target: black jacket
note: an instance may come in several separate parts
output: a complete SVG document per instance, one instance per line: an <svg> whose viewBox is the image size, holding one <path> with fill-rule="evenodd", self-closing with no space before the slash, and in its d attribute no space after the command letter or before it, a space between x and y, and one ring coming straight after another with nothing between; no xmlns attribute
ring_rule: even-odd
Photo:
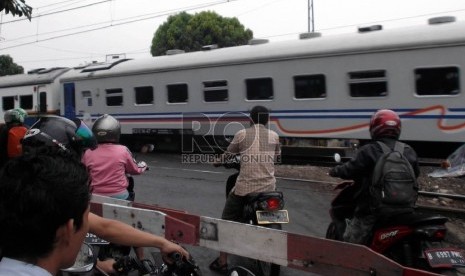
<svg viewBox="0 0 465 276"><path fill-rule="evenodd" d="M381 147L376 141L373 141L359 148L354 157L349 161L341 165L332 168L329 173L332 176L347 179L354 180L355 184L360 187L358 192L355 197L357 207L355 211L355 216L365 216L371 214L369 203L370 203L369 196L369 187L371 184L374 167L377 161L383 154ZM405 144L404 155L412 166L416 177L418 177L420 173L418 162L417 155L413 148ZM393 150L396 140L391 138L383 138L378 141L384 142L389 147Z"/></svg>

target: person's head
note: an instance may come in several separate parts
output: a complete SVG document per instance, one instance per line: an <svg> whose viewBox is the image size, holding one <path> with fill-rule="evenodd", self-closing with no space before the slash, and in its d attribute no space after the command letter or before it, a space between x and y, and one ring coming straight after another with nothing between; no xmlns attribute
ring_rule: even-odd
<svg viewBox="0 0 465 276"><path fill-rule="evenodd" d="M4 115L4 120L7 125L21 125L23 124L26 117L27 117L27 113L24 109L20 108L14 108L16 109L11 109L6 111Z"/></svg>
<svg viewBox="0 0 465 276"><path fill-rule="evenodd" d="M372 139L378 139L388 137L386 138L391 138L398 139L400 135L401 131L401 122L400 118L397 113L391 110L387 109L382 109L373 114L371 118L370 123L369 129Z"/></svg>
<svg viewBox="0 0 465 276"><path fill-rule="evenodd" d="M79 158L86 148L91 148L92 149L96 147L97 142L91 130L86 126L84 122L78 119L70 120L66 118L58 116L45 116L47 117L42 117L35 123L31 127L26 134L22 141L23 149L24 152L33 151L37 148L44 146L59 148L65 151L71 151Z"/></svg>
<svg viewBox="0 0 465 276"><path fill-rule="evenodd" d="M95 121L92 127L92 131L98 142L99 143L118 143L120 138L121 132L121 128L120 124L118 120L112 116L107 114L104 114Z"/></svg>
<svg viewBox="0 0 465 276"><path fill-rule="evenodd" d="M0 173L0 249L2 256L21 260L29 263L36 264L43 260L54 256L53 262L60 268L65 268L72 265L89 228L88 221L89 204L91 197L89 185L89 177L85 167L80 161L74 158L70 158L69 153L48 147L43 147L48 150L37 153L25 154L6 163Z"/></svg>
<svg viewBox="0 0 465 276"><path fill-rule="evenodd" d="M269 111L266 107L262 106L255 106L251 109L250 114L250 118L253 124L260 124L265 125L268 123L269 119Z"/></svg>

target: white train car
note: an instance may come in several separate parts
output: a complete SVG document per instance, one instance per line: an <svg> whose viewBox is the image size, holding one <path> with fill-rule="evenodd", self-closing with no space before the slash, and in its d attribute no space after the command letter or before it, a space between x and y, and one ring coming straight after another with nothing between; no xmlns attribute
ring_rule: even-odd
<svg viewBox="0 0 465 276"><path fill-rule="evenodd" d="M156 139L157 144L170 144L177 148L188 143L193 136L199 141L214 137L216 142L222 142L222 137L232 135L239 129L241 123L247 123L247 113L253 105L264 105L272 110L270 127L279 133L285 145L316 145L327 145L329 140L369 139L368 120L375 111L382 108L393 109L401 115L403 126L401 139L431 149L433 145L453 145L452 149L464 142L465 124L465 94L460 87L465 81L462 71L465 65L465 24L447 17L432 20L422 26L385 30L377 25L349 34L321 36L309 33L308 38L269 43L265 40L254 40L248 45L189 53L182 53L137 60L121 60L66 70L47 84L51 90L47 97L47 109L40 102L40 90L42 83L25 79L9 83L5 77L0 78L0 92L2 96L18 95L14 101L16 108L20 90L35 95L28 111L42 113L54 113L56 108L60 108L61 115L68 117L79 117L90 123L101 114L110 113L121 121L125 142L144 142ZM11 105L2 98L3 111ZM444 149L445 156L451 152Z"/></svg>
<svg viewBox="0 0 465 276"><path fill-rule="evenodd" d="M463 143L465 131L465 94L461 87L465 80L461 71L465 64L465 22L453 22L439 23L443 18L421 26L384 30L378 25L349 34L325 36L316 36L312 38L268 43L264 40L253 41L249 45L189 53L184 53L139 60L122 60L113 64L101 64L71 71L61 78L63 94L73 96L75 101L63 103L66 110L62 115L93 119L104 113L114 114L122 123L124 134L142 136L183 133L225 135L232 135L237 129L234 124L224 125L231 122L246 121L243 115L254 105L264 105L272 110L271 127L288 143L300 138L368 139L369 135L367 126L370 116L377 110L383 108L393 109L401 115L403 126L401 139L407 141ZM214 128L212 122L221 123Z"/></svg>
<svg viewBox="0 0 465 276"><path fill-rule="evenodd" d="M4 112L10 109L17 108L21 108L27 111L29 115L25 122L31 124L39 115L54 114L58 115L60 112L59 101L60 103L60 85L59 78L63 73L67 72L70 68L52 68L50 69L39 69L31 71L26 74L22 74L0 77L0 98L1 102L0 117L1 123L4 123L3 119Z"/></svg>

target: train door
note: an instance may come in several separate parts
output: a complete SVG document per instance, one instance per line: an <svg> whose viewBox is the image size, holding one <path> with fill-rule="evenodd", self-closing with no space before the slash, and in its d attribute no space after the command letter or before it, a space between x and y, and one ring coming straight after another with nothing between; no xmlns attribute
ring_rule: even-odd
<svg viewBox="0 0 465 276"><path fill-rule="evenodd" d="M63 106L64 104L64 116L71 119L76 117L75 107L75 84L73 83L65 83L64 86L64 93L63 97L64 101Z"/></svg>
<svg viewBox="0 0 465 276"><path fill-rule="evenodd" d="M38 113L41 114L46 114L47 112L47 93L43 91L41 92L39 92L39 104Z"/></svg>

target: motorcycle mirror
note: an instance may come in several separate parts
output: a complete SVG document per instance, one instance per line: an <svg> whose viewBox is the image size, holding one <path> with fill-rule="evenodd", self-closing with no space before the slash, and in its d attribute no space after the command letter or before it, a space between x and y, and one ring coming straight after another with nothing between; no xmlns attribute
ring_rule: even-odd
<svg viewBox="0 0 465 276"><path fill-rule="evenodd" d="M241 266L237 266L230 269L228 273L229 276L254 276L256 275L249 270Z"/></svg>
<svg viewBox="0 0 465 276"><path fill-rule="evenodd" d="M335 153L334 155L334 159L336 163L337 162L340 163L342 159L339 153Z"/></svg>
<svg viewBox="0 0 465 276"><path fill-rule="evenodd" d="M60 270L63 272L78 273L83 273L90 272L94 267L96 263L97 259L95 255L94 254L92 246L86 243L83 243L77 255L75 262L71 267L64 269Z"/></svg>

